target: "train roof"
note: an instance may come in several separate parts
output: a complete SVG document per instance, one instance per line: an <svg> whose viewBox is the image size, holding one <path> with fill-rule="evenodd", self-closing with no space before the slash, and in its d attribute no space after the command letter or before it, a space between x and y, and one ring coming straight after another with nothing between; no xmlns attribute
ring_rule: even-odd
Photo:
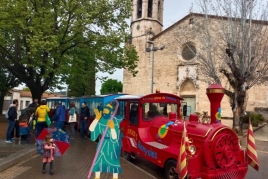
<svg viewBox="0 0 268 179"><path fill-rule="evenodd" d="M120 96L114 99L139 99L144 96L146 95L123 95L121 96Z"/></svg>
<svg viewBox="0 0 268 179"><path fill-rule="evenodd" d="M109 96L123 95L127 95L123 93L114 93L116 94L112 94L98 95L93 95L83 96L79 98L97 98L95 97L103 98Z"/></svg>
<svg viewBox="0 0 268 179"><path fill-rule="evenodd" d="M123 95L116 98L114 98L118 100L123 99L140 99L146 97L155 96L162 95L171 96L176 98L180 100L182 100L184 99L179 96L173 94L167 93L151 93L153 94L148 94L144 95L146 94L132 95Z"/></svg>

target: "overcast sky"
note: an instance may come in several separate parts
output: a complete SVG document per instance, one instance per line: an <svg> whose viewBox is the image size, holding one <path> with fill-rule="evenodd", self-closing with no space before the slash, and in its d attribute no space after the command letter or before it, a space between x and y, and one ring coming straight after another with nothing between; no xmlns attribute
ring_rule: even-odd
<svg viewBox="0 0 268 179"><path fill-rule="evenodd" d="M191 4L195 2L194 0L165 0L164 3L164 28L162 29L165 29L173 24L188 14L191 6ZM98 76L109 76L110 79L116 79L122 82L123 82L123 71L122 69L118 69L113 75L110 75L102 73L97 73ZM98 79L96 82L96 94L100 94L101 83Z"/></svg>

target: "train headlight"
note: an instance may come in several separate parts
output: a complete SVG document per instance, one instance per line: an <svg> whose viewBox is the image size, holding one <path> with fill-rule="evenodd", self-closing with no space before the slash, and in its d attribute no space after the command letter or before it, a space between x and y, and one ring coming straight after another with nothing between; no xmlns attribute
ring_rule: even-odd
<svg viewBox="0 0 268 179"><path fill-rule="evenodd" d="M192 155L194 155L196 151L196 147L194 145L190 145L189 147L189 151L190 151Z"/></svg>

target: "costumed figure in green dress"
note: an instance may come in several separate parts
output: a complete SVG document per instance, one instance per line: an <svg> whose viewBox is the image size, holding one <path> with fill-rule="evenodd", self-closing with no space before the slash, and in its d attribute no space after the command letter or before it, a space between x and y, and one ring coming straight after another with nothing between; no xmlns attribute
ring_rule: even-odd
<svg viewBox="0 0 268 179"><path fill-rule="evenodd" d="M110 120L111 117L114 111L114 109L112 105L108 104L104 107L103 112L98 110L99 109L94 109L94 111L96 115L96 117L89 127L89 129L91 133L91 140L94 141L98 138L99 135L104 133L106 126L110 126L109 127L106 134L105 133L104 139L95 163L93 167L93 172L95 172L95 179L100 179L100 176L101 172L108 172L113 174L113 179L118 179L118 173L122 173L122 171L120 163L120 160L121 144L122 146L120 134L119 125L122 120L122 118L116 117L115 116L113 120Z"/></svg>

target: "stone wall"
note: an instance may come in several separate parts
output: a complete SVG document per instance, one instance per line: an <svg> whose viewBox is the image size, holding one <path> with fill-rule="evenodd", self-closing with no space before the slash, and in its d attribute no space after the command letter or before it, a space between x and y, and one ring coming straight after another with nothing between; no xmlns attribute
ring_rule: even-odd
<svg viewBox="0 0 268 179"><path fill-rule="evenodd" d="M267 121L268 123L268 108L256 107L254 108L254 112L261 114L264 116L266 122Z"/></svg>
<svg viewBox="0 0 268 179"><path fill-rule="evenodd" d="M182 96L183 97L196 97L196 104L195 108L197 112L208 111L210 115L210 104L206 94L206 88L210 85L210 81L202 73L200 69L199 57L197 56L191 60L185 60L182 56L182 51L185 46L185 43L191 43L196 47L197 51L201 51L201 43L195 35L194 30L189 18L184 18L166 30L155 36L153 39L155 46L159 48L164 44L166 48L154 52L154 84L154 91L159 88L161 92L166 92ZM136 47L139 56L139 60L137 70L139 71L136 77L134 77L126 70L124 70L123 91L124 93L133 94L146 94L151 93L152 75L152 52L145 52L145 48L149 45L147 42L151 36L147 34L139 37L133 37L132 42ZM253 87L248 91L247 104L247 111L253 111L255 107L267 107L268 101L268 96L267 85L259 84ZM222 117L232 117L233 113L229 102L229 98L225 95L221 103L222 113ZM150 28L154 31L154 29L159 30L159 24L143 21L138 23L143 27ZM213 26L212 33L217 31L219 27L218 22L215 21ZM227 89L229 89L228 84L222 75L222 86ZM188 82L193 84L183 90L183 85L187 84ZM133 34L138 35L139 33L132 27Z"/></svg>

